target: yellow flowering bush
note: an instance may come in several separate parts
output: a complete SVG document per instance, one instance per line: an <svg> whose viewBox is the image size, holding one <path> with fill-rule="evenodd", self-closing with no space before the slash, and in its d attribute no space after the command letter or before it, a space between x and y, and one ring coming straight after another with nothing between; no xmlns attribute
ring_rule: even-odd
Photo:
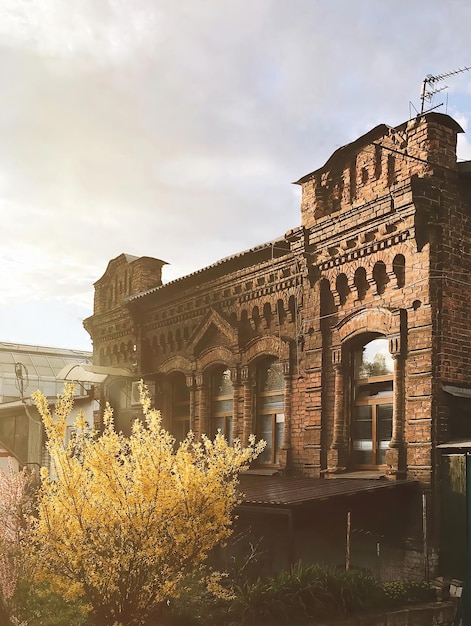
<svg viewBox="0 0 471 626"><path fill-rule="evenodd" d="M66 421L72 409L74 385L66 385L63 395L58 398L54 416L50 413L46 399L39 391L32 396L44 422L51 461L51 474L43 468L38 503L38 516L34 528L38 567L43 577L67 597L81 597L91 608L90 617L97 626L107 626L116 622L126 626L143 624L150 610L176 595L185 576L198 570L212 548L231 534L231 513L238 500L238 474L262 451L263 445L252 438L246 449L237 441L231 447L220 433L212 441L204 437L197 442L191 434L176 448L174 438L162 428L160 413L151 409L148 395L143 385L141 389L143 421L135 420L129 439L114 429L112 410L107 405L104 421L104 431L100 434L88 431L83 416L76 421L77 437L65 445Z"/></svg>

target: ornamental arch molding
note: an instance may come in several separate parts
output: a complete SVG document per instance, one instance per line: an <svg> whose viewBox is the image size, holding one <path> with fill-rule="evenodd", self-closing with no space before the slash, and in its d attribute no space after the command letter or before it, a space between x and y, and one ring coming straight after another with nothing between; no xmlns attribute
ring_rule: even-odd
<svg viewBox="0 0 471 626"><path fill-rule="evenodd" d="M242 365L248 365L257 358L264 356L274 356L283 361L288 361L289 357L289 345L288 340L284 340L278 337L272 335L255 339L248 344L242 354Z"/></svg>
<svg viewBox="0 0 471 626"><path fill-rule="evenodd" d="M334 327L333 336L333 345L339 347L358 335L368 333L377 333L385 336L390 339L395 338L397 342L406 331L401 321L402 317L400 309L388 309L380 307L375 307L354 312L346 316Z"/></svg>
<svg viewBox="0 0 471 626"><path fill-rule="evenodd" d="M181 372L185 374L188 374L194 370L193 363L184 357L180 355L176 355L167 360L160 365L158 370L160 374L167 375L175 371Z"/></svg>
<svg viewBox="0 0 471 626"><path fill-rule="evenodd" d="M229 367L235 367L238 362L238 355L236 355L227 348L222 346L217 347L212 347L201 354L196 361L197 369L203 371L214 366L225 365Z"/></svg>

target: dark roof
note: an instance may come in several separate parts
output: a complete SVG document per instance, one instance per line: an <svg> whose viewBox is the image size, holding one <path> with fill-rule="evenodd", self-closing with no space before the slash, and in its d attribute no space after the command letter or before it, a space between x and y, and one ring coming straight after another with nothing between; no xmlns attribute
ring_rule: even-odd
<svg viewBox="0 0 471 626"><path fill-rule="evenodd" d="M242 504L298 506L309 502L326 500L334 497L347 496L354 496L360 493L384 491L406 486L410 487L419 485L416 481L377 479L360 479L350 478L320 479L297 477L241 475L240 487L243 495Z"/></svg>
<svg viewBox="0 0 471 626"><path fill-rule="evenodd" d="M279 238L269 242L261 244L249 249L221 259L210 265L161 285L128 297L125 301L129 302L133 302L156 292L165 290L200 275L204 281L205 275L215 271L218 272L220 267L232 262L242 260L248 257L272 250L271 254L276 258L279 250L283 247L283 254L289 253L289 246L284 238ZM220 274L225 273L221 267ZM276 249L276 253L272 252ZM271 258L268 255L267 259Z"/></svg>

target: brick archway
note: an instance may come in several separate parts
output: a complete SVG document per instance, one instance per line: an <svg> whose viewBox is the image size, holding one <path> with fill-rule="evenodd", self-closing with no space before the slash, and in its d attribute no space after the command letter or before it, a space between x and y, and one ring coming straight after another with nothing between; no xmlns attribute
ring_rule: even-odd
<svg viewBox="0 0 471 626"><path fill-rule="evenodd" d="M197 360L197 369L202 371L214 365L226 365L233 368L237 363L236 355L227 348L223 346L219 346L217 347L212 347L201 354Z"/></svg>
<svg viewBox="0 0 471 626"><path fill-rule="evenodd" d="M388 309L380 307L379 307L358 310L346 316L335 326L333 334L333 344L338 347L359 334L370 333L378 333L387 337L400 335L401 329L400 309Z"/></svg>
<svg viewBox="0 0 471 626"><path fill-rule="evenodd" d="M172 357L160 365L159 370L160 374L166 375L174 371L179 371L186 374L190 373L193 369L193 363L181 355L177 355Z"/></svg>
<svg viewBox="0 0 471 626"><path fill-rule="evenodd" d="M242 355L242 364L246 365L255 359L261 356L268 355L277 357L280 360L289 360L289 344L277 337L272 335L259 338L249 343L244 351Z"/></svg>

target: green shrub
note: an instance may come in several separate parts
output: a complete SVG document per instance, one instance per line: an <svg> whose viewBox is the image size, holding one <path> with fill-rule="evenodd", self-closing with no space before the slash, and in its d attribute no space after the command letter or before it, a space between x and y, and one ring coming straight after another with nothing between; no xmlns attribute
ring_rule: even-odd
<svg viewBox="0 0 471 626"><path fill-rule="evenodd" d="M253 625L262 625L304 624L308 621L338 619L369 612L384 611L409 604L434 600L434 589L426 582L406 582L380 583L367 573L355 570L345 571L327 567L297 563L291 570L280 572L276 577L245 581L234 587L234 600L217 599L200 586L187 583L180 597L164 607L159 623L168 626L195 626L199 624L206 626Z"/></svg>
<svg viewBox="0 0 471 626"><path fill-rule="evenodd" d="M235 599L230 606L230 612L235 619L247 624L257 623L288 624L305 621L306 619L339 618L351 615L369 609L374 602L380 603L381 591L380 584L369 575L358 571L341 571L314 565L308 566L298 562L290 571L282 572L275 577L241 585L235 589Z"/></svg>
<svg viewBox="0 0 471 626"><path fill-rule="evenodd" d="M15 598L16 612L17 617L21 623L30 626L86 626L87 622L85 608L78 602L69 602L56 593L52 592L45 584L38 585L34 585L27 581L22 581L18 586Z"/></svg>
<svg viewBox="0 0 471 626"><path fill-rule="evenodd" d="M435 599L436 593L431 584L424 581L398 581L394 582L384 583L381 585L385 598L385 604L391 606L396 606L408 604L413 604L429 602Z"/></svg>

